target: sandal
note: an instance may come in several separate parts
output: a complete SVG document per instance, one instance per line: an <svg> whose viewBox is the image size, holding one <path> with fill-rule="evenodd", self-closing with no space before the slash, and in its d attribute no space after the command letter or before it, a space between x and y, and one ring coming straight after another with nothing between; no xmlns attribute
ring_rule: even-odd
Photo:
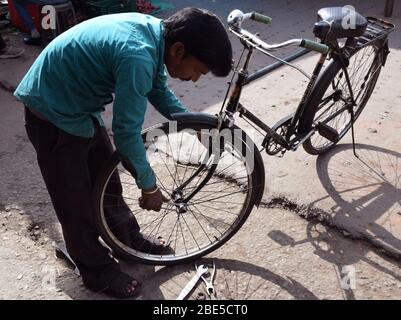
<svg viewBox="0 0 401 320"><path fill-rule="evenodd" d="M95 287L86 281L84 281L85 286L89 289L96 292L100 293L104 293L108 295L116 298L121 299L131 298L137 296L140 292L141 285L138 281L127 274L123 272L120 271L116 272L109 272L100 276L98 280L102 283L106 283L100 290L97 283ZM135 288L132 290L131 288Z"/></svg>
<svg viewBox="0 0 401 320"><path fill-rule="evenodd" d="M161 242L163 241L161 236L157 237L144 235L140 232L139 234L136 238L131 241L131 246L139 251L151 254L155 254L160 255L173 253L173 249L167 243L167 245Z"/></svg>
<svg viewBox="0 0 401 320"><path fill-rule="evenodd" d="M141 285L138 281L125 273L121 272L118 276L111 281L107 288L101 291L102 292L116 298L121 299L131 298L137 296L140 292ZM133 290L130 288L133 287Z"/></svg>

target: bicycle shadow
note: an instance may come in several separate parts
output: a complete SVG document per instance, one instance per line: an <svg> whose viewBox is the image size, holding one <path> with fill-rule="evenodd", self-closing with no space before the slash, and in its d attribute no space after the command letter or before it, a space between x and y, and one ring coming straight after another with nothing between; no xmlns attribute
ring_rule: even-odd
<svg viewBox="0 0 401 320"><path fill-rule="evenodd" d="M282 299L278 295L284 293L296 299L305 300L318 300L315 295L297 281L289 277L284 278L262 267L250 263L232 259L216 258L203 258L196 261L198 265L203 264L211 265L213 260L216 266L214 282L216 294L215 299L222 300L271 299ZM195 273L194 263L187 263L174 266L162 267L157 267L122 261L121 264L124 271L135 276L142 284L141 293L137 299L142 300L175 300L185 286ZM113 299L103 294L91 292L78 284L80 279L73 275L71 271L65 271L57 280L57 286L73 300L106 300ZM196 286L186 298L186 300L196 300L200 293L207 299L211 299L207 296L203 281L199 280Z"/></svg>
<svg viewBox="0 0 401 320"><path fill-rule="evenodd" d="M355 269L350 269L350 267L359 262L365 262L379 271L387 274L397 281L401 281L401 276L384 266L371 259L366 256L370 249L365 246L359 246L351 243L350 239L344 239L338 231L324 226L317 222L308 222L306 229L306 238L302 240L296 241L290 236L279 230L274 230L269 232L268 236L283 247L288 246L293 247L309 243L314 247L314 254L328 262L332 263L335 267L338 283L343 295L344 299L349 300L356 300L354 291L357 285L361 284L361 279L367 278L355 272ZM389 257L380 252L375 252L382 258L390 263L394 264L394 260L389 259ZM354 276L353 281L349 276Z"/></svg>
<svg viewBox="0 0 401 320"><path fill-rule="evenodd" d="M270 231L269 237L280 245L292 247L306 243L311 243L314 247L314 253L323 259L333 264L336 268L339 284L343 285L344 267L360 262L365 262L379 271L387 274L396 280L401 281L401 276L370 258L366 255L372 249L368 246L352 245L351 241L341 235L348 235L354 238L366 240L376 248L375 253L388 262L394 265L394 257L399 258L401 254L401 182L401 153L375 146L360 144L356 144L357 159L353 154L352 144L342 144L325 154L318 157L316 168L321 183L327 192L327 195L310 203L306 211L306 218L311 220L308 224L306 230L307 237L300 241L296 241L291 237L279 230ZM354 289L346 285L342 289L345 299L355 299ZM335 228L322 226L319 221L323 222Z"/></svg>
<svg viewBox="0 0 401 320"><path fill-rule="evenodd" d="M357 144L356 149L359 159L354 156L352 150L352 144L344 144L338 146L328 153L318 157L316 167L320 182L327 192L327 196L317 199L309 205L309 214L312 214L313 208L327 206L328 199L332 205L327 213L328 222L349 233L354 237L366 239L375 246L385 249L389 254L401 258L401 153L375 146L363 144Z"/></svg>
<svg viewBox="0 0 401 320"><path fill-rule="evenodd" d="M298 282L289 277L285 278L267 269L248 262L224 258L216 257L214 258L203 258L197 261L198 265L202 264L211 265L213 260L216 266L216 271L214 281L214 285L216 293L216 299L221 300L274 299L282 291L296 299L303 299L314 300L318 299L314 294ZM184 287L194 274L195 269L193 262L169 267L163 267L152 272L147 271L146 280L147 284L143 291L141 298L150 300L159 299L176 299ZM200 280L192 292L188 295L187 299L197 299L199 293L203 293L207 300L208 298L206 294L204 283Z"/></svg>

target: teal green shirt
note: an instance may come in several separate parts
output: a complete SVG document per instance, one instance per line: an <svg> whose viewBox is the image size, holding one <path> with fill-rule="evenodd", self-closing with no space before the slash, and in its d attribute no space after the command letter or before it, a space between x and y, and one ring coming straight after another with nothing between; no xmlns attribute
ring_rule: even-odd
<svg viewBox="0 0 401 320"><path fill-rule="evenodd" d="M105 110L104 106L114 100L112 129L117 150L131 162L137 174L136 181L139 188L151 188L156 182L155 175L146 158L145 148L141 136L141 132L148 100L165 117L170 118L170 114L187 111L167 86L167 77L164 62L164 48L163 27L160 19L147 15L136 13L125 13L101 16L81 23L65 32L53 40L38 57L13 94L26 105L37 111L56 126L71 134L84 137L91 137L95 134L91 117L97 118L102 126L101 112Z"/></svg>

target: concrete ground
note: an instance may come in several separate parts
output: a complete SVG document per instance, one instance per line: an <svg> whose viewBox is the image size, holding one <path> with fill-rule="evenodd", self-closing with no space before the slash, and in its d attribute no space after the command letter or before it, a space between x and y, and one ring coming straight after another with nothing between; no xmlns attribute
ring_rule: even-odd
<svg viewBox="0 0 401 320"><path fill-rule="evenodd" d="M357 150L360 160L353 157L350 136L346 136L337 147L324 156L314 157L307 154L301 148L295 153L286 153L282 158L263 155L266 173L266 188L261 207L254 210L241 230L225 245L204 259L214 259L217 269L215 284L218 299L401 299L401 273L400 269L401 243L401 163L400 159L401 109L401 33L398 28L390 37L390 53L373 95L356 125ZM1 172L0 197L0 299L103 299L108 297L87 291L81 284L80 279L60 260L55 257L52 242L61 239L60 229L36 163L33 150L24 132L22 108L11 93L41 50L27 47L24 56L19 59L0 61L0 102L2 113L0 120L0 164ZM232 9L239 8L245 11L255 10L273 16L272 26L249 23L249 30L260 33L267 42L279 42L295 37L313 38L312 29L318 8L334 4L332 1L319 0L275 2L257 1L180 1L170 1L175 7L158 15L164 17L185 6L195 6L207 8L217 13L223 20ZM306 85L306 78L293 69L283 68L256 82L244 90L242 103L270 125L284 116L294 111ZM143 283L143 293L138 299L175 299L184 285L195 272L191 263L170 267L155 267L123 262L123 267ZM195 84L171 80L169 84L190 110L214 113L218 111L225 93L227 79L218 79L208 75ZM365 15L383 17L384 1L354 1L355 8ZM317 57L311 54L297 61L297 65L311 72ZM145 126L160 122L164 119L151 106L148 111ZM252 61L252 71L273 61L258 53ZM257 134L245 123L238 119L237 124L245 129L260 146L263 136ZM401 9L396 2L393 16L388 20L397 25L401 25ZM22 34L7 34L10 44L19 45ZM240 55L240 44L232 36L236 59ZM189 298L195 299L199 292L204 292L204 286L200 284ZM110 123L110 106L105 114L106 123ZM335 1L336 5L346 5L349 1Z"/></svg>

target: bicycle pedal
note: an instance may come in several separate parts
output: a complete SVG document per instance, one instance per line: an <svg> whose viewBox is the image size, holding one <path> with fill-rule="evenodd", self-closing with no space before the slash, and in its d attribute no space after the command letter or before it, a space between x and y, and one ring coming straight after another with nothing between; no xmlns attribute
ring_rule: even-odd
<svg viewBox="0 0 401 320"><path fill-rule="evenodd" d="M318 127L318 131L320 135L332 142L335 143L339 141L339 133L333 128L327 125L328 124L321 123Z"/></svg>

